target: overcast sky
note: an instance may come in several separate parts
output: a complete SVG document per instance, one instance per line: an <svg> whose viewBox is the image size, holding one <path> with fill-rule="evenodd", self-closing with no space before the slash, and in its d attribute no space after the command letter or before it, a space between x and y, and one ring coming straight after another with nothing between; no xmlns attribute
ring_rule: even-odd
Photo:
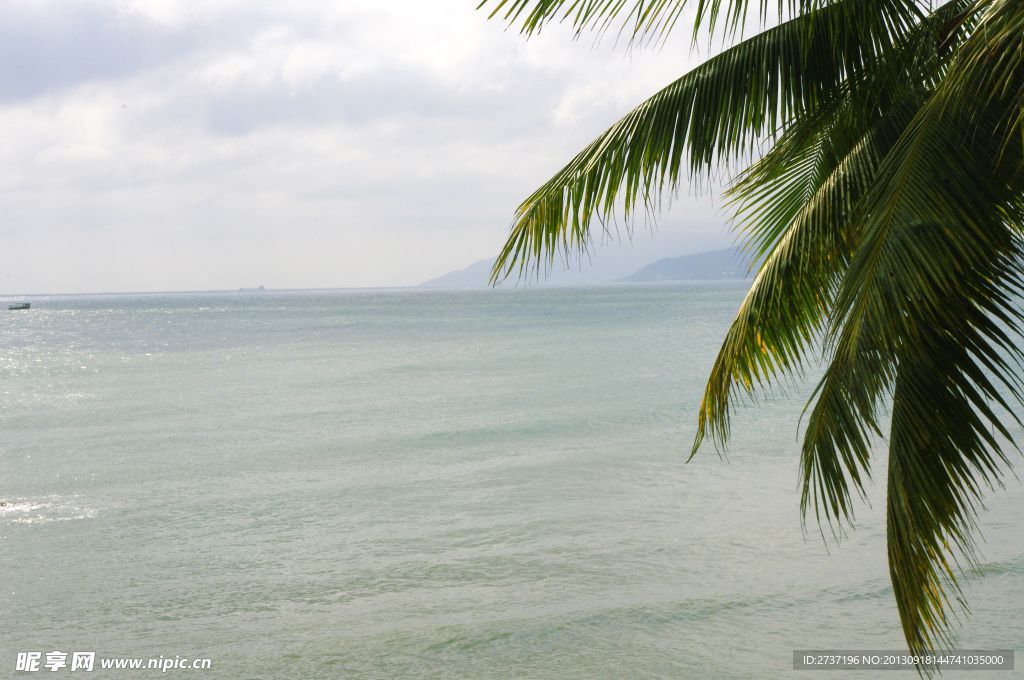
<svg viewBox="0 0 1024 680"><path fill-rule="evenodd" d="M610 36L595 47L592 35L573 42L568 27L552 26L529 41L476 8L477 0L304 1L218 0L25 0L0 5L0 294L227 289L261 285L273 288L408 286L497 254L518 203L614 121L705 57L692 51L682 31L661 48L627 54ZM660 233L674 234L667 257L731 244L718 203L683 195L661 219Z"/></svg>

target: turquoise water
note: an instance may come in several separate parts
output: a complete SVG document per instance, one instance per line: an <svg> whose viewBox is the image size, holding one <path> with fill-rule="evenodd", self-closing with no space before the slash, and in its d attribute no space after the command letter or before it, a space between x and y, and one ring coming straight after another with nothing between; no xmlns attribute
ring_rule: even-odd
<svg viewBox="0 0 1024 680"><path fill-rule="evenodd" d="M32 297L33 310L0 315L0 501L0 642L0 675L14 670L17 651L96 651L98 657L209 657L211 670L169 670L167 674L227 678L835 678L835 674L791 671L794 648L904 648L884 557L884 480L868 490L871 504L859 506L857 529L838 545L801 531L797 474L799 396L741 411L727 461L708 448L686 465L704 380L746 287L738 282L447 292L347 291ZM961 648L1024 649L1024 490L1011 475L981 518L984 577L965 588L972 612L958 632ZM97 668L97 678L131 673Z"/></svg>

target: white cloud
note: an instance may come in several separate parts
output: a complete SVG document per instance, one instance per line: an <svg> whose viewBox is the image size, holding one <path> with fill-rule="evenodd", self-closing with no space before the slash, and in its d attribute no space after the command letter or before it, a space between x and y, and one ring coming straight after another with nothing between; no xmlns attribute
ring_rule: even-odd
<svg viewBox="0 0 1024 680"><path fill-rule="evenodd" d="M690 67L686 40L626 56L607 42L596 50L556 25L529 41L475 9L474 0L378 3L96 2L0 4L0 20L17 40L0 49L10 71L0 78L0 294L129 290L227 289L240 286L307 287L410 285L492 255L499 249L517 203L605 127ZM662 222L668 231L692 231L701 248L721 235L723 219L707 202L683 199Z"/></svg>

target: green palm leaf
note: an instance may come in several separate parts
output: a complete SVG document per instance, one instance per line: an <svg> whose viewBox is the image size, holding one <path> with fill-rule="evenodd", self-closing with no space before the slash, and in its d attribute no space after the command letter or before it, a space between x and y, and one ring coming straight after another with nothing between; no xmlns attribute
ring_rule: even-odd
<svg viewBox="0 0 1024 680"><path fill-rule="evenodd" d="M767 386L780 372L788 378L800 372L804 355L832 305L833 292L848 263L856 236L847 228L855 207L873 183L877 169L918 109L925 95L909 88L923 80L908 77L924 43L935 47L938 28L967 3L956 3L913 28L888 58L899 61L897 69L862 68L861 78L848 82L830 106L819 106L790 126L763 159L751 167L731 189L738 211L738 224L749 231L749 245L760 254L772 252L751 288L715 362L700 411L694 453L708 433L721 447L725 444L734 389L738 386L746 397L753 398L755 385ZM804 509L808 507L810 478L815 477L814 498L827 502L836 515L850 516L845 473L832 459L804 455ZM828 427L850 438L851 447L842 450L845 467L859 491L864 490L858 467L866 469L869 435L851 413L830 412L831 420L816 412L811 419L812 428ZM844 406L843 396L826 391L822 403L837 397ZM905 77L888 77L893 70ZM866 428L877 431L877 426L869 422Z"/></svg>
<svg viewBox="0 0 1024 680"><path fill-rule="evenodd" d="M839 95L846 75L861 72L875 53L891 43L893 30L906 28L910 19L907 6L899 0L844 0L769 30L726 51L669 85L606 131L519 207L512 233L491 274L495 281L517 270L520 275L551 266L556 253L568 254L588 249L592 219L608 220L619 206L627 219L638 208L653 209L664 190L674 190L687 173L702 173L717 162L752 151L755 141L774 132L785 122Z"/></svg>
<svg viewBox="0 0 1024 680"><path fill-rule="evenodd" d="M650 36L665 36L675 27L688 5L686 0L495 0L489 18L498 15L510 23L521 22L521 31L526 37L540 32L544 25L554 20L569 21L576 30L577 37L588 29L603 33L621 19L620 32L630 36L631 41ZM736 34L748 16L748 3L744 0L697 0L695 9L694 38L701 26L707 26L712 33L722 18L727 32ZM780 22L786 14L792 16L806 15L836 4L827 0L778 0L775 15ZM761 23L769 19L769 2L760 2L757 8ZM916 8L908 2L904 8L916 14ZM488 4L490 0L481 0L478 9Z"/></svg>
<svg viewBox="0 0 1024 680"><path fill-rule="evenodd" d="M769 386L773 377L799 375L806 350L812 347L833 303L834 292L850 258L854 243L845 227L854 207L869 187L876 168L900 134L906 121L915 112L915 103L910 99L879 123L838 162L832 163L826 176L818 180L821 163L793 164L794 178L768 186L797 187L784 196L768 195L767 206L798 204L792 195L805 190L807 183L816 187L813 194L790 220L791 208L778 210L779 215L756 213L767 242L778 229L777 224L785 225L784 236L774 241L772 252L753 283L716 359L700 410L694 454L708 433L723 447L728 439L730 406L736 401L734 390L738 386L746 397L755 398L756 385ZM766 200L761 191L751 194L749 200ZM836 484L845 485L845 477Z"/></svg>
<svg viewBox="0 0 1024 680"><path fill-rule="evenodd" d="M702 402L691 459L706 437L725 447L734 407L801 375L812 356L826 359L826 370L811 398L801 454L802 513L813 507L819 524L852 520L851 487L863 496L874 443L884 438L882 415L891 412L887 482L887 528L890 571L904 633L911 651L921 654L953 643L950 606L962 601L956 565L975 563L975 518L984 490L998 486L1014 441L1005 421L1023 425L1013 409L1024 406L1024 383L1020 379L1024 244L1024 4L1013 0L956 0L933 10L891 0L844 0L820 4L803 0L779 6L794 18L734 46L663 89L605 132L520 206L508 241L492 271L492 279L549 268L556 254L586 251L594 218L604 226L619 209L627 219L638 210L652 210L687 176L700 178L730 164L748 163L729 188L730 205L751 254L764 261L717 355ZM668 0L498 0L495 10L530 34L557 17L584 29L606 30L618 19L632 39L663 34L677 22L685 2ZM733 31L745 17L746 0L699 0L694 31L704 23L713 29L720 15Z"/></svg>
<svg viewBox="0 0 1024 680"><path fill-rule="evenodd" d="M851 229L862 237L837 293L831 321L836 346L804 443L806 505L808 477L813 473L832 502L824 509L838 515L832 485L840 487L844 476L836 463L838 451L849 470L851 450L866 469L865 429L875 425L880 394L891 389L893 418L890 436L887 513L890 566L894 588L908 644L917 654L951 642L947 606L959 590L951 562L956 553L973 560L972 519L984 485L993 486L1006 459L992 430L1012 444L1012 437L991 406L996 404L1020 425L1003 393L1021 405L1024 390L1016 374L1022 355L1009 335L1020 333L1020 311L1008 293L1020 290L1022 157L1019 137L1005 133L1017 102L983 97L984 79L952 97L944 97L945 80L917 113L883 163ZM955 61L948 70L954 74L962 67ZM820 428L823 419L833 426Z"/></svg>
<svg viewBox="0 0 1024 680"><path fill-rule="evenodd" d="M926 653L940 644L951 644L946 608L959 593L954 565L957 555L973 561L974 512L983 488L998 483L1000 465L1008 463L995 432L1012 444L1012 436L996 413L995 406L1013 414L1004 391L1020 400L1021 386L1014 370L1024 356L1009 336L1020 331L1021 312L1009 293L1022 290L1017 259L1021 253L1021 241L1008 229L995 225L986 239L949 223L925 225L901 222L893 226L871 280L861 292L867 300L846 320L830 372L866 378L872 383L864 388L854 379L842 381L853 403L864 394L890 389L892 401L892 425L890 431L887 516L889 558L894 590L908 643L913 653ZM861 423L873 417L877 401L856 415ZM818 434L810 428L804 446Z"/></svg>

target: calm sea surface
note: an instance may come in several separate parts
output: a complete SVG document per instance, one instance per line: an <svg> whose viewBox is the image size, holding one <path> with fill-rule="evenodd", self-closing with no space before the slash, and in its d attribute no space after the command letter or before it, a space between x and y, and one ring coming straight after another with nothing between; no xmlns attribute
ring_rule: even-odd
<svg viewBox="0 0 1024 680"><path fill-rule="evenodd" d="M833 678L836 674L792 671L794 648L905 648L887 573L884 537L884 452L866 505L858 505L857 528L839 543L824 543L812 521L804 535L798 513L797 464L800 395L742 411L734 422L734 441L725 461L709 446L686 464L704 381L746 286L718 283L447 292L335 291L34 297L28 312L0 311L0 502L0 637L0 677L14 676L18 651L97 652L95 677L152 676L156 671L99 670L100 658L210 658L211 670L169 670L165 675L216 678ZM984 576L964 588L972 612L959 630L960 648L1024 649L1024 490L1012 474L981 517ZM1023 677L1020 671L947 674L942 677Z"/></svg>

